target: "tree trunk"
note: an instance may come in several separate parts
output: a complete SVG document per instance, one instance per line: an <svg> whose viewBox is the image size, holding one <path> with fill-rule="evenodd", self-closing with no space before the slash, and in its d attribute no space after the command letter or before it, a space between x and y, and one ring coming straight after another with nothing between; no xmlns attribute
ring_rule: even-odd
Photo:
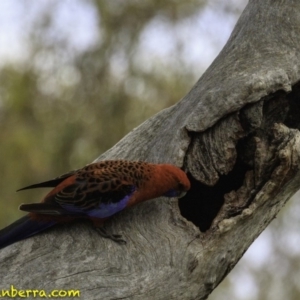
<svg viewBox="0 0 300 300"><path fill-rule="evenodd" d="M101 237L86 223L59 226L45 233L15 244L0 251L1 270L0 275L0 289L9 289L11 284L18 289L43 289L47 291L75 289L80 290L82 299L205 299L235 265L250 245L274 218L290 197L297 191L300 180L299 164L300 158L300 104L298 98L300 94L300 38L300 0L251 0L239 20L227 44L212 64L188 94L177 104L159 113L134 130L98 159L119 158L172 163L182 167L188 174L192 184L191 190L182 200L161 198L141 204L118 215L108 222L108 231L121 233L127 241L127 245L120 245Z"/></svg>

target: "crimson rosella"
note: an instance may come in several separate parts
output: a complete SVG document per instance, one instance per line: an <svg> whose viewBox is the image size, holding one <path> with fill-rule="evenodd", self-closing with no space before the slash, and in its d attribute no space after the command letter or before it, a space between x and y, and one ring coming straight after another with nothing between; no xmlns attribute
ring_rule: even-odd
<svg viewBox="0 0 300 300"><path fill-rule="evenodd" d="M28 186L19 190L43 187L54 187L40 203L23 204L18 208L29 213L23 217L0 231L0 249L11 244L36 234L58 223L67 222L82 218L91 220L98 232L104 237L110 238L117 242L126 243L120 235L108 234L105 230L103 226L104 221L126 208L144 201L162 196L171 197L181 197L190 189L190 183L185 173L177 167L167 164L154 164L137 161L113 160L108 160L88 165L82 168L65 174L52 180Z"/></svg>

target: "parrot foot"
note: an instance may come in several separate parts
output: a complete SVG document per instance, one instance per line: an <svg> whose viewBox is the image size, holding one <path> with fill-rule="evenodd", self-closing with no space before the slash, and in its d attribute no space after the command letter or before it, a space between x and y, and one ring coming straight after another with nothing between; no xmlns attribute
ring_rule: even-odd
<svg viewBox="0 0 300 300"><path fill-rule="evenodd" d="M99 227L95 228L95 229L102 237L110 239L116 242L116 243L125 245L127 243L122 237L122 235L116 234L112 234L108 233L104 227L102 226L103 227Z"/></svg>

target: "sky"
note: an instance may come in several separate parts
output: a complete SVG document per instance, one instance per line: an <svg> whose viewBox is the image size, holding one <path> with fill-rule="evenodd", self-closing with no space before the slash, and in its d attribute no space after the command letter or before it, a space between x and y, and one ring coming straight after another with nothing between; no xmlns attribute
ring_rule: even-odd
<svg viewBox="0 0 300 300"><path fill-rule="evenodd" d="M78 50L86 50L102 37L98 29L98 23L97 14L93 7L88 1L72 0L59 1L51 0L40 0L29 4L29 0L2 0L0 3L0 56L2 64L7 61L23 60L27 58L27 53L26 49L30 46L26 43L28 36L26 29L36 18L36 15L44 12L50 4L56 3L56 15L54 29L52 36L53 40L63 37L67 37L71 46ZM183 52L186 62L192 66L199 63L207 68L226 42L236 21L236 14L225 14L220 7L217 11L215 6L219 2L214 0L202 11L194 15L191 19L185 20L175 26L171 25L162 18L155 19L144 31L141 37L140 46L142 50L141 59L150 55L164 58L169 57L176 44L172 36L176 36L183 45ZM242 9L241 4L237 8ZM240 2L245 4L245 0ZM163 43L164 47L159 46Z"/></svg>

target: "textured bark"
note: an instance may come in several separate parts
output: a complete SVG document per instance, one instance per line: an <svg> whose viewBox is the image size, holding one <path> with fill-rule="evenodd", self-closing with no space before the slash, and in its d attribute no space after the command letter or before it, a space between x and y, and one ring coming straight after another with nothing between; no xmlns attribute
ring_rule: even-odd
<svg viewBox="0 0 300 300"><path fill-rule="evenodd" d="M134 130L98 159L117 158L173 163L184 168L188 173L192 183L192 190L180 201L161 198L137 206L114 217L108 224L108 230L124 234L128 245L123 246L99 237L88 224L77 224L59 227L1 250L0 288L8 288L11 284L20 289L80 289L82 299L205 299L235 265L250 245L272 220L287 201L299 188L300 135L298 130L300 126L300 85L296 83L300 80L300 0L251 0L239 20L227 44L213 63L188 94L177 104L159 113Z"/></svg>

